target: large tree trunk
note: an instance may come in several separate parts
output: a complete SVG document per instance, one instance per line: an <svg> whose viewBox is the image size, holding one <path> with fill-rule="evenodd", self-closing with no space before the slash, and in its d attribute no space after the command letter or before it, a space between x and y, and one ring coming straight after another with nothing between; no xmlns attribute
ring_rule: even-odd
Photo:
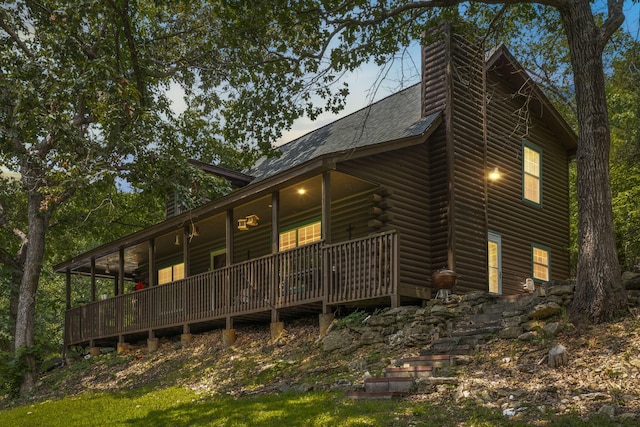
<svg viewBox="0 0 640 427"><path fill-rule="evenodd" d="M574 300L570 308L570 315L575 321L603 322L620 315L626 307L626 294L622 288L620 268L617 257L613 221L609 169L610 133L608 121L602 53L605 44L601 39L600 28L596 26L588 0L568 1L560 10L571 53L572 68L574 75L579 130L578 135L577 163L578 231L578 249L577 282Z"/></svg>
<svg viewBox="0 0 640 427"><path fill-rule="evenodd" d="M35 306L37 290L44 256L45 236L47 225L47 214L41 211L42 195L32 188L28 196L28 239L24 269L20 286L16 320L15 343L16 357L20 357L23 351L28 350L35 344L34 335ZM20 390L22 397L30 394L34 387L37 379L36 360L34 353L29 353L23 358L26 365Z"/></svg>

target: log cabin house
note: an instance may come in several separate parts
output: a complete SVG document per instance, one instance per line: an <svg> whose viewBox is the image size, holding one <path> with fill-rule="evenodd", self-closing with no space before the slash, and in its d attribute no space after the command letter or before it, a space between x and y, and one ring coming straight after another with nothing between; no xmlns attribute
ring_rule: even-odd
<svg viewBox="0 0 640 427"><path fill-rule="evenodd" d="M285 319L305 313L319 313L321 326L336 306L364 305L393 306L432 297L430 278L433 271L445 267L458 273L457 292L480 290L503 294L520 293L527 278L540 282L566 279L569 274L569 202L568 163L576 148L576 135L504 46L487 51L480 43L468 41L444 25L441 36L423 49L423 81L280 147L281 157L260 159L251 170L240 173L197 162L198 166L231 180L233 192L183 213L169 205L165 221L91 250L56 266L67 278L67 303L64 344L97 346L149 338L150 345L157 336L223 328L223 342L231 345L235 339L234 323L271 321L272 333ZM78 276L90 277L91 301L79 304L71 299L73 285ZM96 296L96 279L113 281L112 294ZM138 279L146 283L144 290L131 291Z"/></svg>

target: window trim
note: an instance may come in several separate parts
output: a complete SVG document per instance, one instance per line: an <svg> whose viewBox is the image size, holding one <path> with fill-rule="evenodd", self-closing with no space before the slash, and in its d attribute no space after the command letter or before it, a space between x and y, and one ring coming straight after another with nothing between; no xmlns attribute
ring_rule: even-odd
<svg viewBox="0 0 640 427"><path fill-rule="evenodd" d="M522 201L536 207L542 208L543 204L543 152L542 148L528 141L522 140L522 155L521 180L522 190L521 195ZM538 153L539 157L538 171L539 173L538 180L539 203L525 197L525 175L532 175L525 172L525 148L527 148Z"/></svg>
<svg viewBox="0 0 640 427"><path fill-rule="evenodd" d="M530 257L531 261L531 276L536 283L543 283L551 280L552 276L552 251L550 247L540 244L532 242L531 245ZM534 249L546 251L547 255L547 272L548 278L546 279L535 278L535 265L544 265L535 263L534 258Z"/></svg>
<svg viewBox="0 0 640 427"><path fill-rule="evenodd" d="M306 220L297 222L290 225L282 228L278 230L278 251L284 251L293 249L299 247L299 238L297 230L304 227L317 223L320 223L321 233L319 240L322 240L322 216L317 216ZM281 234L289 232L293 230L296 230L296 245L294 248L284 249L285 250L280 249L281 241Z"/></svg>
<svg viewBox="0 0 640 427"><path fill-rule="evenodd" d="M159 285L164 285L173 282L177 280L182 280L186 278L186 276L180 279L175 279L174 276L174 267L178 265L182 264L184 270L184 261L171 261L162 264L157 267L156 272L156 283ZM171 277L172 275L172 279L171 281L160 284L159 277L159 271L167 268L172 266Z"/></svg>
<svg viewBox="0 0 640 427"><path fill-rule="evenodd" d="M500 233L489 231L487 239L487 245L492 242L496 243L498 248L497 259L498 287L496 294L500 296L503 292L502 273L502 237ZM489 255L487 251L487 279L488 291L491 293L489 279ZM488 251L488 245L487 248Z"/></svg>
<svg viewBox="0 0 640 427"><path fill-rule="evenodd" d="M210 256L210 260L209 271L214 271L214 258L217 256L222 255L227 253L226 247L222 246L214 249L209 252Z"/></svg>

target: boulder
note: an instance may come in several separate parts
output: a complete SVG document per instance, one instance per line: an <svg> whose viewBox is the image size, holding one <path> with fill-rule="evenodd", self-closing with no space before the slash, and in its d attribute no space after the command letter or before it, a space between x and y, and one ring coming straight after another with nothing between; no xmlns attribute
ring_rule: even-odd
<svg viewBox="0 0 640 427"><path fill-rule="evenodd" d="M499 332L499 337L505 339L510 339L517 338L524 333L522 327L518 326L512 326L504 329Z"/></svg>
<svg viewBox="0 0 640 427"><path fill-rule="evenodd" d="M323 350L331 352L340 349L344 349L350 346L354 343L354 339L352 335L349 331L345 330L335 330L327 334L323 341Z"/></svg>
<svg viewBox="0 0 640 427"><path fill-rule="evenodd" d="M544 319L552 316L561 312L562 308L558 303L551 301L549 302L544 302L536 305L533 309L529 314L529 319Z"/></svg>
<svg viewBox="0 0 640 427"><path fill-rule="evenodd" d="M555 295L562 296L574 293L574 284L555 284L554 286L550 287L547 291L547 296L551 296Z"/></svg>

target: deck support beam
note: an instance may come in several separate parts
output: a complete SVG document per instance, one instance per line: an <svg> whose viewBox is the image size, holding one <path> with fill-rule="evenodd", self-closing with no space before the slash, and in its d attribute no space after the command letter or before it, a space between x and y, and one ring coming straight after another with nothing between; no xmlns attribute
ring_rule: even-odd
<svg viewBox="0 0 640 427"><path fill-rule="evenodd" d="M335 317L333 313L323 313L319 315L319 333L320 337L322 337L326 336L329 327L332 323L335 318Z"/></svg>
<svg viewBox="0 0 640 427"><path fill-rule="evenodd" d="M227 316L226 321L226 328L222 332L222 341L223 347L227 348L232 346L236 341L236 331L233 326L233 319L231 316Z"/></svg>
<svg viewBox="0 0 640 427"><path fill-rule="evenodd" d="M129 350L129 343L125 342L124 340L124 336L122 335L120 335L118 339L117 350L117 354L120 354Z"/></svg>
<svg viewBox="0 0 640 427"><path fill-rule="evenodd" d="M92 257L91 260L90 268L91 280L91 302L95 302L96 300L96 262L95 257Z"/></svg>
<svg viewBox="0 0 640 427"><path fill-rule="evenodd" d="M271 340L274 341L278 339L283 333L285 329L284 328L284 322L276 321L278 322L273 322L270 324L270 328Z"/></svg>
<svg viewBox="0 0 640 427"><path fill-rule="evenodd" d="M154 352L158 350L159 346L159 339L155 337L155 334L153 330L149 330L149 336L147 340L148 352Z"/></svg>
<svg viewBox="0 0 640 427"><path fill-rule="evenodd" d="M184 346L189 345L192 341L193 336L190 332L190 327L188 324L184 324L183 327L183 331L181 335L181 344Z"/></svg>

